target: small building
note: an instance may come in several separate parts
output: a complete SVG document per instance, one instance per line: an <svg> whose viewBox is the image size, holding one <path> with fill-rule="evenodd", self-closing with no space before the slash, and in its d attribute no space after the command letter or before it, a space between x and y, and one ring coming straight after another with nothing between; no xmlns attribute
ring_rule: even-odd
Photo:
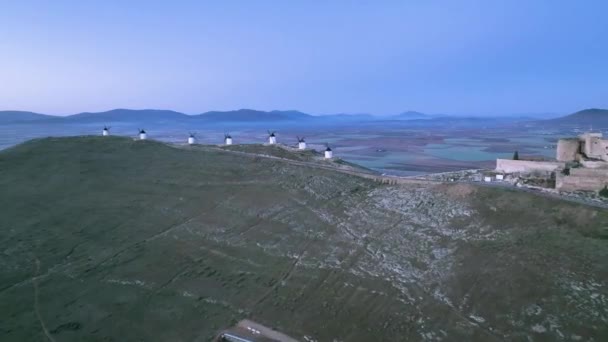
<svg viewBox="0 0 608 342"><path fill-rule="evenodd" d="M187 141L189 145L192 145L196 143L195 134L196 133L190 133L190 134Z"/></svg>
<svg viewBox="0 0 608 342"><path fill-rule="evenodd" d="M483 181L486 182L492 182L492 177L490 176L484 176Z"/></svg>
<svg viewBox="0 0 608 342"><path fill-rule="evenodd" d="M145 130L144 129L140 129L139 132L139 140L146 140L147 138L147 134Z"/></svg>
<svg viewBox="0 0 608 342"><path fill-rule="evenodd" d="M297 137L298 141L298 149L301 150L305 150L307 146L305 141L304 137Z"/></svg>
<svg viewBox="0 0 608 342"><path fill-rule="evenodd" d="M226 133L224 137L224 141L225 145L231 145L233 144L233 140L230 134Z"/></svg>
<svg viewBox="0 0 608 342"><path fill-rule="evenodd" d="M109 135L109 131L110 127L104 126L103 130L102 131L102 136L107 136Z"/></svg>
<svg viewBox="0 0 608 342"><path fill-rule="evenodd" d="M504 175L502 174L497 174L496 176L496 180L500 180L500 181L504 180Z"/></svg>
<svg viewBox="0 0 608 342"><path fill-rule="evenodd" d="M277 143L277 141L276 137L275 132L270 132L269 130L268 143L272 145L273 145Z"/></svg>
<svg viewBox="0 0 608 342"><path fill-rule="evenodd" d="M333 153L332 149L328 146L327 146L324 152L324 157L325 159L329 159L333 158Z"/></svg>

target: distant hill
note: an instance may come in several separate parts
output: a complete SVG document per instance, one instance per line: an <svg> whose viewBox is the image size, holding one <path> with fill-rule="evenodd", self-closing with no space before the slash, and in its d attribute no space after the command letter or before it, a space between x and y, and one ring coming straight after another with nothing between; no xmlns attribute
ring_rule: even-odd
<svg viewBox="0 0 608 342"><path fill-rule="evenodd" d="M100 112L87 112L66 116L59 116L47 115L29 112L9 111L0 112L0 124L15 122L24 122L47 119L54 119L58 122L89 123L93 122L108 123L112 122L139 123L143 124L150 123L176 122L189 121L199 121L223 123L224 122L262 122L285 121L303 121L322 118L318 116L314 116L294 110L290 110L282 111L278 110L268 111L262 111L250 109L243 109L231 111L211 111L196 115L189 115L175 111L167 110L146 109L142 110L124 109L115 109L110 111Z"/></svg>
<svg viewBox="0 0 608 342"><path fill-rule="evenodd" d="M601 109L593 108L579 111L575 113L555 119L547 120L546 121L554 123L563 124L594 125L608 125L608 109Z"/></svg>
<svg viewBox="0 0 608 342"><path fill-rule="evenodd" d="M32 112L24 111L0 111L0 124L12 123L19 122L29 122L33 121L53 119L58 117L48 115L40 114Z"/></svg>
<svg viewBox="0 0 608 342"><path fill-rule="evenodd" d="M390 118L401 120L414 120L427 119L431 119L436 117L435 115L431 115L415 111L407 111L393 116Z"/></svg>
<svg viewBox="0 0 608 342"><path fill-rule="evenodd" d="M64 120L83 122L139 122L143 123L152 122L175 121L187 120L189 116L185 114L169 110L162 110L146 109L142 110L120 109L115 109L104 112L85 112L65 117Z"/></svg>
<svg viewBox="0 0 608 342"><path fill-rule="evenodd" d="M229 111L211 111L192 117L209 121L222 122L229 122L233 121L242 122L257 122L280 121L289 121L308 120L314 118L312 115L307 114L294 110L282 111L276 110L268 112L250 109L239 109L241 110Z"/></svg>

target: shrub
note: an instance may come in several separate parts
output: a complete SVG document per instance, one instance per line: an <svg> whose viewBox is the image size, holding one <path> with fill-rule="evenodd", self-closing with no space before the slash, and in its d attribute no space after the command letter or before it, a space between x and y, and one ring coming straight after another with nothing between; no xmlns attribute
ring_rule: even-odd
<svg viewBox="0 0 608 342"><path fill-rule="evenodd" d="M604 186L604 188L599 191L599 195L602 197L608 198L608 186Z"/></svg>

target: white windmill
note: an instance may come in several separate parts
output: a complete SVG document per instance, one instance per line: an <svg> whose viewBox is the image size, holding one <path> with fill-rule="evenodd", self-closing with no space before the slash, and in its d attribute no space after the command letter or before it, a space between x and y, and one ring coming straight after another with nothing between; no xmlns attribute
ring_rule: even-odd
<svg viewBox="0 0 608 342"><path fill-rule="evenodd" d="M231 145L233 144L233 140L230 134L229 133L225 133L224 137L224 141L225 145Z"/></svg>
<svg viewBox="0 0 608 342"><path fill-rule="evenodd" d="M268 131L269 137L268 135L268 140L269 144L273 145L277 143L276 136L274 131L272 132Z"/></svg>
<svg viewBox="0 0 608 342"><path fill-rule="evenodd" d="M329 145L327 144L326 143L326 148L324 152L324 157L325 159L329 159L333 158L333 152Z"/></svg>
<svg viewBox="0 0 608 342"><path fill-rule="evenodd" d="M111 127L105 126L104 127L102 131L102 136L107 136L109 135L109 131Z"/></svg>
<svg viewBox="0 0 608 342"><path fill-rule="evenodd" d="M303 137L299 137L299 136L297 137L298 143L298 149L301 150L305 150L307 146L306 145L305 138Z"/></svg>
<svg viewBox="0 0 608 342"><path fill-rule="evenodd" d="M191 132L192 133L189 133L188 141L187 139L189 145L192 145L196 143L196 138L195 140L196 133Z"/></svg>
<svg viewBox="0 0 608 342"><path fill-rule="evenodd" d="M139 132L139 140L146 140L147 138L147 134L145 130L144 129L140 129Z"/></svg>

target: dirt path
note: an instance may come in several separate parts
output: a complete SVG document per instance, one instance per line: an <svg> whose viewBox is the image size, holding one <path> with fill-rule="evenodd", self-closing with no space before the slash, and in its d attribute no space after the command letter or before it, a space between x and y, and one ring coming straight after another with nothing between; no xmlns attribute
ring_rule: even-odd
<svg viewBox="0 0 608 342"><path fill-rule="evenodd" d="M35 274L32 278L33 285L34 289L34 309L42 329L49 341L55 342L55 339L53 338L48 330L40 312L39 303L39 289L37 277L38 277L40 268L40 262L38 258L35 258Z"/></svg>

